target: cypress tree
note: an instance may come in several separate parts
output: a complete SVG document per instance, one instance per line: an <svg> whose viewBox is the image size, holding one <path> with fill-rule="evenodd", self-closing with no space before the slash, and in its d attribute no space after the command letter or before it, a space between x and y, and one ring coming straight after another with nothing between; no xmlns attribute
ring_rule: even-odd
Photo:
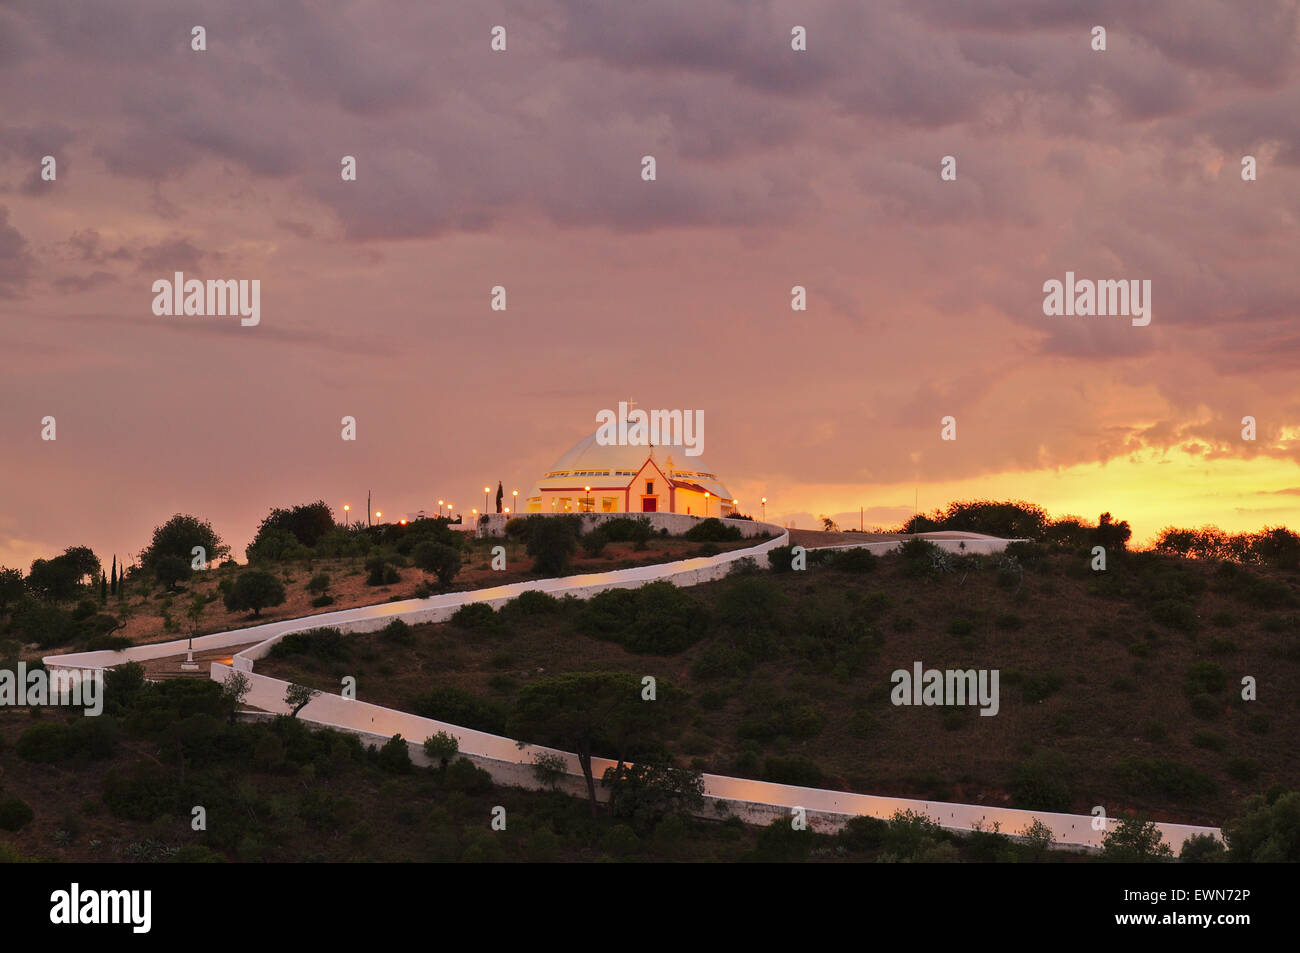
<svg viewBox="0 0 1300 953"><path fill-rule="evenodd" d="M101 571L101 578L100 591L101 603L106 603L108 596L108 583L107 576Z"/></svg>
<svg viewBox="0 0 1300 953"><path fill-rule="evenodd" d="M118 574L115 553L112 562L111 594L115 596L117 595L118 587Z"/></svg>

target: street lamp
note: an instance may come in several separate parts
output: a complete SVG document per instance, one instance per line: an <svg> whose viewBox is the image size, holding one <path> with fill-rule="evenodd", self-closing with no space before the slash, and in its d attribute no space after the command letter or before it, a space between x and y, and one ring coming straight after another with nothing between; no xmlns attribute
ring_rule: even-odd
<svg viewBox="0 0 1300 953"><path fill-rule="evenodd" d="M517 513L518 511L517 501L518 493L518 489L512 491L512 495L514 504L514 508Z"/></svg>
<svg viewBox="0 0 1300 953"><path fill-rule="evenodd" d="M590 496L591 490L590 486L585 486L586 497L585 501L586 507L586 511L590 512L592 509L592 501Z"/></svg>
<svg viewBox="0 0 1300 953"><path fill-rule="evenodd" d="M709 511L709 501L711 494L707 490L704 494L706 502L706 518L708 517Z"/></svg>
<svg viewBox="0 0 1300 953"><path fill-rule="evenodd" d="M762 511L763 515L764 522L766 518L765 515L765 509L767 500L765 496L761 498Z"/></svg>
<svg viewBox="0 0 1300 953"><path fill-rule="evenodd" d="M382 518L382 512L378 511L376 511L375 515L375 519L377 520L381 520Z"/></svg>
<svg viewBox="0 0 1300 953"><path fill-rule="evenodd" d="M350 528L350 505L344 503L343 509L345 513L345 528Z"/></svg>

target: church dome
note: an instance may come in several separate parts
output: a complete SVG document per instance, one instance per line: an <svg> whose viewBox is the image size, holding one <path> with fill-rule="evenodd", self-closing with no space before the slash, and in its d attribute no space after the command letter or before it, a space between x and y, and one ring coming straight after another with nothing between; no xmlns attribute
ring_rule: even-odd
<svg viewBox="0 0 1300 953"><path fill-rule="evenodd" d="M656 446L598 443L596 430L579 441L552 464L531 488L526 503L532 504L540 500L544 491L557 491L585 485L607 487L628 485L652 455L656 465L676 484L687 485L708 492L714 497L730 501L731 493L704 460L703 455L688 456L684 445L665 444Z"/></svg>

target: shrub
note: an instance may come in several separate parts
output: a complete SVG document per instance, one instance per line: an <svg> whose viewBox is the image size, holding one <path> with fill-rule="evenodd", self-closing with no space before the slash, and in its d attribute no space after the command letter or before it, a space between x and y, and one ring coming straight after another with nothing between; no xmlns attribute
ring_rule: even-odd
<svg viewBox="0 0 1300 953"><path fill-rule="evenodd" d="M490 605L484 602L471 602L463 605L452 615L450 622L460 628L465 629L494 629L500 625L500 618Z"/></svg>
<svg viewBox="0 0 1300 953"><path fill-rule="evenodd" d="M709 517L699 522L684 534L684 538L693 542L722 542L739 540L743 538L741 532L738 527L725 524L718 518Z"/></svg>
<svg viewBox="0 0 1300 953"><path fill-rule="evenodd" d="M1162 599L1151 606L1150 612L1153 619L1158 623L1168 628L1187 633L1194 633L1198 626L1198 622L1195 607L1189 603L1175 599Z"/></svg>
<svg viewBox="0 0 1300 953"><path fill-rule="evenodd" d="M1229 761L1225 766L1225 772L1233 779L1244 782L1254 781L1260 776L1261 766L1257 761L1247 758L1237 758Z"/></svg>
<svg viewBox="0 0 1300 953"><path fill-rule="evenodd" d="M784 863L800 861L807 858L812 848L815 834L808 830L795 830L788 819L778 818L759 832L754 852L754 859L758 861Z"/></svg>
<svg viewBox="0 0 1300 953"><path fill-rule="evenodd" d="M1172 849L1162 841L1162 836L1154 822L1135 818L1125 818L1103 838L1101 857L1104 861L1128 863L1165 861L1172 858Z"/></svg>
<svg viewBox="0 0 1300 953"><path fill-rule="evenodd" d="M824 779L824 774L814 762L802 757L768 757L764 763L763 780L785 784L812 787L820 786Z"/></svg>
<svg viewBox="0 0 1300 953"><path fill-rule="evenodd" d="M338 629L325 627L287 634L275 643L268 652L270 658L287 658L297 655L304 655L324 661L341 661L350 658L352 653L350 644Z"/></svg>
<svg viewBox="0 0 1300 953"><path fill-rule="evenodd" d="M153 573L158 582L168 590L174 589L177 584L190 578L192 574L191 561L171 554L159 557L153 565Z"/></svg>
<svg viewBox="0 0 1300 953"><path fill-rule="evenodd" d="M516 598L506 603L502 608L502 613L529 617L560 612L562 606L560 600L545 592L538 590L525 590Z"/></svg>
<svg viewBox="0 0 1300 953"><path fill-rule="evenodd" d="M759 743L770 743L781 736L795 740L813 737L823 729L824 717L820 709L814 704L794 696L786 696L752 709L742 721L737 730L738 738L752 740Z"/></svg>
<svg viewBox="0 0 1300 953"><path fill-rule="evenodd" d="M309 591L317 595L327 592L331 585L332 580L329 574L324 572L320 572L312 576L309 582L308 587Z"/></svg>
<svg viewBox="0 0 1300 953"><path fill-rule="evenodd" d="M608 542L608 537L603 530L597 528L582 536L580 542L585 553L590 557L599 556L604 550Z"/></svg>
<svg viewBox="0 0 1300 953"><path fill-rule="evenodd" d="M264 608L282 604L285 600L285 587L279 578L268 572L254 570L245 572L238 576L229 593L225 596L224 603L228 611L252 610L255 617L260 615L260 611Z"/></svg>
<svg viewBox="0 0 1300 953"><path fill-rule="evenodd" d="M439 731L424 741L424 751L429 758L439 761L444 766L456 755L459 749L456 737L445 731Z"/></svg>
<svg viewBox="0 0 1300 953"><path fill-rule="evenodd" d="M1011 790L1014 805L1021 809L1057 812L1068 812L1071 802L1070 765L1066 758L1058 752L1046 749L1035 752L1018 763L1013 772Z"/></svg>
<svg viewBox="0 0 1300 953"><path fill-rule="evenodd" d="M633 542L637 548L643 548L653 532L653 528L648 518L642 517L633 518L629 517L619 517L604 521L601 525L601 530L610 542Z"/></svg>
<svg viewBox="0 0 1300 953"><path fill-rule="evenodd" d="M793 546L785 545L768 549L767 556L770 568L776 572L788 572L793 570Z"/></svg>
<svg viewBox="0 0 1300 953"><path fill-rule="evenodd" d="M412 767L408 745L399 733L395 735L379 749L378 762L381 768L387 772L397 774L410 772Z"/></svg>
<svg viewBox="0 0 1300 953"><path fill-rule="evenodd" d="M533 558L533 571L548 576L558 576L566 571L576 547L578 533L577 524L563 517L529 517L540 520L527 532L526 553Z"/></svg>
<svg viewBox="0 0 1300 953"><path fill-rule="evenodd" d="M1206 720L1217 718L1221 713L1222 705L1214 696L1204 693L1198 693L1190 697L1189 706L1193 714L1197 717Z"/></svg>
<svg viewBox="0 0 1300 953"><path fill-rule="evenodd" d="M1179 853L1178 860L1183 863L1215 863L1227 861L1227 851L1223 842L1212 835L1204 834L1202 835L1192 835L1185 840Z"/></svg>
<svg viewBox="0 0 1300 953"><path fill-rule="evenodd" d="M878 848L883 845L888 834L888 823L882 819L866 816L857 816L848 820L838 833L836 838L851 852L861 852Z"/></svg>
<svg viewBox="0 0 1300 953"><path fill-rule="evenodd" d="M1115 772L1118 783L1128 793L1140 796L1153 794L1179 800L1194 800L1215 793L1217 785L1209 776L1191 766L1164 759L1147 759L1128 757L1118 762Z"/></svg>
<svg viewBox="0 0 1300 953"><path fill-rule="evenodd" d="M443 587L448 586L459 572L462 565L460 552L451 546L440 542L424 541L416 545L412 553L412 560L415 566L428 573L435 575Z"/></svg>
<svg viewBox="0 0 1300 953"><path fill-rule="evenodd" d="M23 731L15 746L16 754L25 760L37 763L54 763L70 756L74 750L69 730L63 723L50 721L32 725Z"/></svg>
<svg viewBox="0 0 1300 953"><path fill-rule="evenodd" d="M1191 664L1187 670L1184 687L1187 694L1191 696L1203 693L1211 694L1222 692L1227 683L1227 677L1222 667L1217 663L1208 661L1199 661Z"/></svg>
<svg viewBox="0 0 1300 953"><path fill-rule="evenodd" d="M31 807L24 801L16 797L0 798L0 829L11 831L18 831L34 819L34 813Z"/></svg>
<svg viewBox="0 0 1300 953"><path fill-rule="evenodd" d="M437 687L415 702L415 709L418 714L444 722L500 735L506 735L507 713L500 704L455 687Z"/></svg>
<svg viewBox="0 0 1300 953"><path fill-rule="evenodd" d="M373 586L393 585L400 581L400 574L392 562L392 557L377 552L366 560L365 567L367 574L366 585Z"/></svg>
<svg viewBox="0 0 1300 953"><path fill-rule="evenodd" d="M631 652L638 654L675 654L698 642L707 630L709 622L703 605L687 591L664 580L645 585L635 590L618 589L605 591L588 600L578 616L579 630L592 637L615 642Z"/></svg>
<svg viewBox="0 0 1300 953"><path fill-rule="evenodd" d="M1300 792L1277 790L1248 799L1241 815L1223 824L1230 860L1238 862L1271 863L1300 863Z"/></svg>
<svg viewBox="0 0 1300 953"><path fill-rule="evenodd" d="M320 608L332 605L335 601L333 597L327 594L323 594L312 599L310 605L314 608Z"/></svg>
<svg viewBox="0 0 1300 953"><path fill-rule="evenodd" d="M493 790L493 782L490 774L485 770L478 767L467 759L462 757L453 762L447 769L444 779L444 784L448 789L470 795L485 794Z"/></svg>

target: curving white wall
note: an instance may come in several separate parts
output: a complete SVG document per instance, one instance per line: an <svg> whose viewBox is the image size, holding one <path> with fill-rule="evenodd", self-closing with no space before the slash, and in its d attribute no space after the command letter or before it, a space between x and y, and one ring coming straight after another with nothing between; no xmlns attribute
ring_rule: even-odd
<svg viewBox="0 0 1300 953"><path fill-rule="evenodd" d="M767 550L788 544L787 531L771 524L759 524L778 535L760 545L713 556L623 570L533 581L338 611L204 636L193 640L196 651L256 643L233 656L234 667L247 673L251 685L247 703L273 713L289 713L283 699L289 683L253 672L254 660L265 656L275 642L292 632L327 626L350 632L376 631L398 617L412 624L444 621L463 605L481 601L497 607L528 589L586 598L611 588L634 588L662 578L684 587L726 576L738 559L753 558L765 570ZM891 817L899 810L925 814L947 829L964 832L998 823L1003 833L1019 834L1036 819L1047 825L1060 845L1098 849L1105 831L1093 830L1091 816L1047 813L942 802L874 796L704 774L705 794L712 803L703 816L718 817L717 805L755 824L791 816L792 807L804 807L811 828L834 831L854 816ZM458 738L461 753L489 771L499 783L536 788L529 766L541 751L563 756L570 775L561 786L572 793L586 795L576 754L518 743L514 740L335 695L321 693L306 706L298 717L319 725L382 740L400 733L422 761L422 740L442 730ZM186 639L112 652L93 652L45 657L47 668L71 671L99 669L128 662L176 655L185 651ZM1200 833L1222 838L1220 829L1160 822L1157 826L1176 854L1187 837ZM222 682L233 667L211 662L209 676ZM593 758L593 771L597 779L614 762ZM989 546L1008 541L984 537L975 540Z"/></svg>

